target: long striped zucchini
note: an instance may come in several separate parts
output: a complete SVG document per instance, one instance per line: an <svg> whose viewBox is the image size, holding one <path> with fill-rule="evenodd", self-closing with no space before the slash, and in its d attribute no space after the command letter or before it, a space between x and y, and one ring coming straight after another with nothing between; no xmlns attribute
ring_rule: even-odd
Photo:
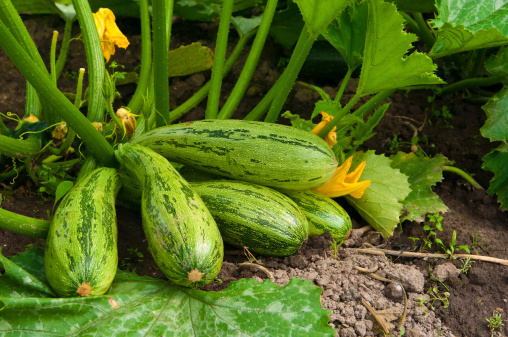
<svg viewBox="0 0 508 337"><path fill-rule="evenodd" d="M125 144L120 146L116 152L117 157L124 169L137 178L142 189L141 208L143 228L150 247L150 251L157 265L170 281L176 284L189 287L201 286L212 282L221 269L223 257L223 242L218 228L212 216L199 196L192 190L188 184L164 157L145 147L140 145Z"/></svg>
<svg viewBox="0 0 508 337"><path fill-rule="evenodd" d="M350 218L346 211L336 202L332 199L312 191L304 191L284 190L283 192L295 202L305 215L309 223L309 237L320 235L327 232L331 232L332 238L339 241L348 237L352 227L352 223Z"/></svg>
<svg viewBox="0 0 508 337"><path fill-rule="evenodd" d="M201 170L224 176L267 186L301 190L317 188L327 182L332 176L337 166L337 162L333 153L325 141L310 132L279 124L238 120L202 120L157 128L136 138L131 142L149 147L169 160L192 166Z"/></svg>
<svg viewBox="0 0 508 337"><path fill-rule="evenodd" d="M191 188L199 194L214 217L219 227L224 241L238 247L247 247L249 251L265 255L280 256L287 256L295 253L307 237L308 233L308 225L305 217L293 201L281 193L270 188L246 182L231 180L216 180L212 181L191 183Z"/></svg>
<svg viewBox="0 0 508 337"><path fill-rule="evenodd" d="M50 224L45 249L45 269L47 278L50 285L58 295L64 297L100 295L107 291L111 284L116 273L118 263L117 244L117 230L115 206L115 197L121 185L118 173L114 168L99 168L92 171L78 182L63 199L58 207Z"/></svg>

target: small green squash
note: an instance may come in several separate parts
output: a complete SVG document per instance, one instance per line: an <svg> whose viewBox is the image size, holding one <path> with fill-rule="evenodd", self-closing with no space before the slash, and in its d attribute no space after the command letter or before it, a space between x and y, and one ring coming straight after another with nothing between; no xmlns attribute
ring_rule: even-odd
<svg viewBox="0 0 508 337"><path fill-rule="evenodd" d="M57 209L50 224L46 242L44 259L46 275L50 285L57 294L62 297L101 295L108 290L116 274L118 262L117 243L117 229L115 205L115 197L121 185L118 173L114 168L97 168L83 178L65 195Z"/></svg>
<svg viewBox="0 0 508 337"><path fill-rule="evenodd" d="M176 284L188 287L198 287L212 282L221 269L224 251L223 243L219 230L212 216L199 196L165 158L150 149L140 145L125 144L120 146L115 153L124 170L136 177L142 190L141 203L142 222L145 235L148 241L150 251L157 265L170 281Z"/></svg>

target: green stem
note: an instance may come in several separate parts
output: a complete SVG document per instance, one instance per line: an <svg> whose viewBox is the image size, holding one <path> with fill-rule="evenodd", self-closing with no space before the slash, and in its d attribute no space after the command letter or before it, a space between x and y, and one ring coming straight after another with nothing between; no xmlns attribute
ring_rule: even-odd
<svg viewBox="0 0 508 337"><path fill-rule="evenodd" d="M64 68L67 57L71 39L72 29L73 22L76 20L72 19L71 20L67 19L66 18L65 23L64 33L60 49L56 65L56 74L57 78L59 78L63 69Z"/></svg>
<svg viewBox="0 0 508 337"><path fill-rule="evenodd" d="M40 55L27 30L15 8L9 0L4 1L0 1L0 19L6 26L23 48L41 68L46 70L45 65ZM27 82L26 87L25 117L32 114L42 121L42 106L37 93L30 83ZM49 76L47 71L45 75Z"/></svg>
<svg viewBox="0 0 508 337"><path fill-rule="evenodd" d="M156 126L160 127L168 124L170 115L169 96L168 65L168 47L167 49L168 39L167 15L172 5L172 0L152 0L153 32L153 51L154 91L155 95L154 99L156 114Z"/></svg>
<svg viewBox="0 0 508 337"><path fill-rule="evenodd" d="M55 109L61 118L67 122L69 127L77 131L79 135L85 142L89 148L100 160L105 166L114 167L117 165L112 148L102 136L81 113L53 84L48 76L44 73L24 50L10 33L4 24L0 21L0 45L24 77L30 82L51 108Z"/></svg>
<svg viewBox="0 0 508 337"><path fill-rule="evenodd" d="M78 181L96 168L97 168L98 164L94 156L89 153L88 153L85 160L80 169L78 173L76 181Z"/></svg>
<svg viewBox="0 0 508 337"><path fill-rule="evenodd" d="M103 122L105 103L102 90L104 76L106 71L103 53L99 36L88 0L71 0L76 11L83 38L88 68L88 108L87 117L90 122Z"/></svg>
<svg viewBox="0 0 508 337"><path fill-rule="evenodd" d="M277 89L269 110L265 119L266 122L275 122L277 119L290 91L303 64L312 47L316 37L310 34L307 27L304 25L294 50L287 67L281 77L281 81L276 83Z"/></svg>
<svg viewBox="0 0 508 337"><path fill-rule="evenodd" d="M449 85L442 87L439 93L440 96L444 96L455 92L463 90L467 88L471 88L494 85L502 82L507 76L503 74L498 74L488 77L472 78L458 81Z"/></svg>
<svg viewBox="0 0 508 337"><path fill-rule="evenodd" d="M341 99L349 81L351 77L353 72L356 68L352 68L348 67L348 70L345 75L343 79L340 87L334 99L335 102L340 102Z"/></svg>
<svg viewBox="0 0 508 337"><path fill-rule="evenodd" d="M26 235L37 238L46 239L47 235L49 229L50 221L47 220L37 219L21 215L8 211L4 209L0 209L0 227L17 233Z"/></svg>
<svg viewBox="0 0 508 337"><path fill-rule="evenodd" d="M237 108L247 89L258 62L271 26L272 21L277 5L277 0L268 0L265 6L262 19L259 28L245 64L235 86L221 110L218 116L219 119L230 119Z"/></svg>
<svg viewBox="0 0 508 337"><path fill-rule="evenodd" d="M206 84L185 102L172 111L170 122L173 122L179 119L185 114L194 108L202 101L205 99L211 87L211 81L208 81ZM230 56L225 63L223 77L227 75L234 65L238 59L248 42L255 34L257 30L254 30L241 37Z"/></svg>
<svg viewBox="0 0 508 337"><path fill-rule="evenodd" d="M53 31L51 46L50 51L50 73L52 81L55 86L57 85L56 62L56 47L58 35L58 31Z"/></svg>
<svg viewBox="0 0 508 337"><path fill-rule="evenodd" d="M423 42L430 48L434 45L436 40L434 36L429 28L422 15L422 13L418 12L414 12L413 15L416 22L419 28L420 34L418 35Z"/></svg>
<svg viewBox="0 0 508 337"><path fill-rule="evenodd" d="M0 173L0 182L2 182L6 180L7 179L13 178L11 181L11 183L13 183L18 175L26 170L25 165L14 168L14 167L8 171L4 173Z"/></svg>
<svg viewBox="0 0 508 337"><path fill-rule="evenodd" d="M152 49L151 42L151 31L147 0L140 0L139 4L140 6L141 30L141 68L138 83L135 91L128 105L128 107L133 114L138 114L143 104L144 100L143 96L146 92L150 78L152 57L151 50Z"/></svg>
<svg viewBox="0 0 508 337"><path fill-rule="evenodd" d="M474 187L483 190L483 187L473 179L474 178L462 170L458 168L451 166L443 166L443 171L446 171L455 173L462 177L464 179Z"/></svg>
<svg viewBox="0 0 508 337"><path fill-rule="evenodd" d="M231 16L234 0L224 0L223 2L218 32L211 77L211 88L208 96L207 107L205 113L205 119L215 119L218 115L222 81L224 71L224 67L226 55L228 38L230 25Z"/></svg>
<svg viewBox="0 0 508 337"><path fill-rule="evenodd" d="M31 155L35 154L40 151L40 142L37 138L31 137L25 140L17 139L2 135L0 135L0 154L6 156L20 159L25 158Z"/></svg>
<svg viewBox="0 0 508 337"><path fill-rule="evenodd" d="M421 38L420 36L421 34L420 29L418 25L414 19L410 15L405 12L399 11L398 13L404 18L405 22L405 24L409 27L412 32Z"/></svg>
<svg viewBox="0 0 508 337"><path fill-rule="evenodd" d="M259 103L251 111L245 118L244 116L244 120L250 120L255 121L260 120L263 116L268 110L273 101L274 98L276 94L277 84L280 81L282 81L282 74L277 81Z"/></svg>
<svg viewBox="0 0 508 337"><path fill-rule="evenodd" d="M78 75L77 88L75 98L74 105L78 110L80 107L82 102L81 97L82 97L83 83L84 74L85 70L84 68L80 68L79 71Z"/></svg>
<svg viewBox="0 0 508 337"><path fill-rule="evenodd" d="M486 52L488 50L485 48L483 48L479 50L475 50L475 58L473 66L470 72L470 76L468 77L477 77L479 74L484 64Z"/></svg>
<svg viewBox="0 0 508 337"><path fill-rule="evenodd" d="M354 112L354 116L355 115L362 118L369 112L374 109L393 93L397 89L387 89L380 92L371 98L364 104ZM319 134L320 137L325 137L331 130L335 125L336 127L341 120L335 117ZM342 115L350 111L350 110L358 101L362 97L356 94L340 112L339 115Z"/></svg>

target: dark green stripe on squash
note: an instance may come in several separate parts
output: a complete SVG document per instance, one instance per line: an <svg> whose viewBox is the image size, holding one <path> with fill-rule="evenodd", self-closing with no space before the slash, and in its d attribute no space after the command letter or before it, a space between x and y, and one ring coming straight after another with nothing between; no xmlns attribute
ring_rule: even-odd
<svg viewBox="0 0 508 337"><path fill-rule="evenodd" d="M287 256L295 253L307 237L308 233L308 227L307 220L298 207L293 201L281 193L270 188L246 182L230 180L215 181L191 183L191 187L199 194L214 217L219 227L224 241L238 247L246 247L252 252L265 255L282 256Z"/></svg>
<svg viewBox="0 0 508 337"><path fill-rule="evenodd" d="M348 237L352 227L352 223L350 218L346 211L336 202L332 199L312 191L305 191L283 190L282 192L292 199L304 213L309 223L309 237L320 235L327 232L331 232L332 238L339 241Z"/></svg>
<svg viewBox="0 0 508 337"><path fill-rule="evenodd" d="M150 247L150 251L157 265L170 281L176 284L191 287L201 286L212 282L220 270L223 257L223 242L216 224L212 216L199 196L192 190L188 184L164 157L145 147L140 145L125 144L117 150L116 155L123 168L138 179L142 189L141 206L143 228Z"/></svg>
<svg viewBox="0 0 508 337"><path fill-rule="evenodd" d="M62 200L55 213L50 225L45 248L45 269L48 282L58 295L64 297L100 295L107 291L111 284L116 273L118 263L117 246L117 230L115 204L115 197L121 185L118 173L114 168L100 168L91 172L78 182L66 195Z"/></svg>
<svg viewBox="0 0 508 337"><path fill-rule="evenodd" d="M147 146L170 160L195 167L201 170L235 179L251 182L267 186L300 190L316 188L327 182L332 176L337 166L334 154L325 141L310 132L279 124L237 120L202 120L157 128L134 139L133 143Z"/></svg>

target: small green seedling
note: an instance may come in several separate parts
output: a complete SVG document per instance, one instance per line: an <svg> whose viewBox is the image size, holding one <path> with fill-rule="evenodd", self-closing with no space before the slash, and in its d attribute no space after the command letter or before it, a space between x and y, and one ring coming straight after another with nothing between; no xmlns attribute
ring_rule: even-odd
<svg viewBox="0 0 508 337"><path fill-rule="evenodd" d="M452 236L452 240L448 247L439 239L437 238L434 239L435 243L436 243L444 250L446 254L448 254L451 260L453 255L456 250L463 250L470 254L470 249L469 251L468 245L463 245L457 246L456 243L456 232L454 229Z"/></svg>
<svg viewBox="0 0 508 337"><path fill-rule="evenodd" d="M438 288L435 286L429 288L428 292L430 296L430 298L429 299L425 299L420 297L418 298L420 307L424 305L423 304L428 302L429 303L432 310L434 311L435 309L434 305L433 305L435 301L441 301L443 304L443 308L447 308L449 306L449 302L448 298L451 294L447 291L445 292L441 295L439 292Z"/></svg>
<svg viewBox="0 0 508 337"><path fill-rule="evenodd" d="M497 308L493 313L491 317L487 318L488 325L487 325L491 332L491 336L493 336L493 334L494 330L499 329L503 326L504 326L504 324L502 320L502 314L500 313L503 309Z"/></svg>
<svg viewBox="0 0 508 337"><path fill-rule="evenodd" d="M463 274L467 274L468 271L472 268L472 264L475 262L470 259L471 258L467 258L465 259L461 259L462 263L462 266L460 270Z"/></svg>
<svg viewBox="0 0 508 337"><path fill-rule="evenodd" d="M344 242L344 240L338 240L332 239L332 241L330 243L331 246L334 254L332 257L338 257L338 250L342 245Z"/></svg>

